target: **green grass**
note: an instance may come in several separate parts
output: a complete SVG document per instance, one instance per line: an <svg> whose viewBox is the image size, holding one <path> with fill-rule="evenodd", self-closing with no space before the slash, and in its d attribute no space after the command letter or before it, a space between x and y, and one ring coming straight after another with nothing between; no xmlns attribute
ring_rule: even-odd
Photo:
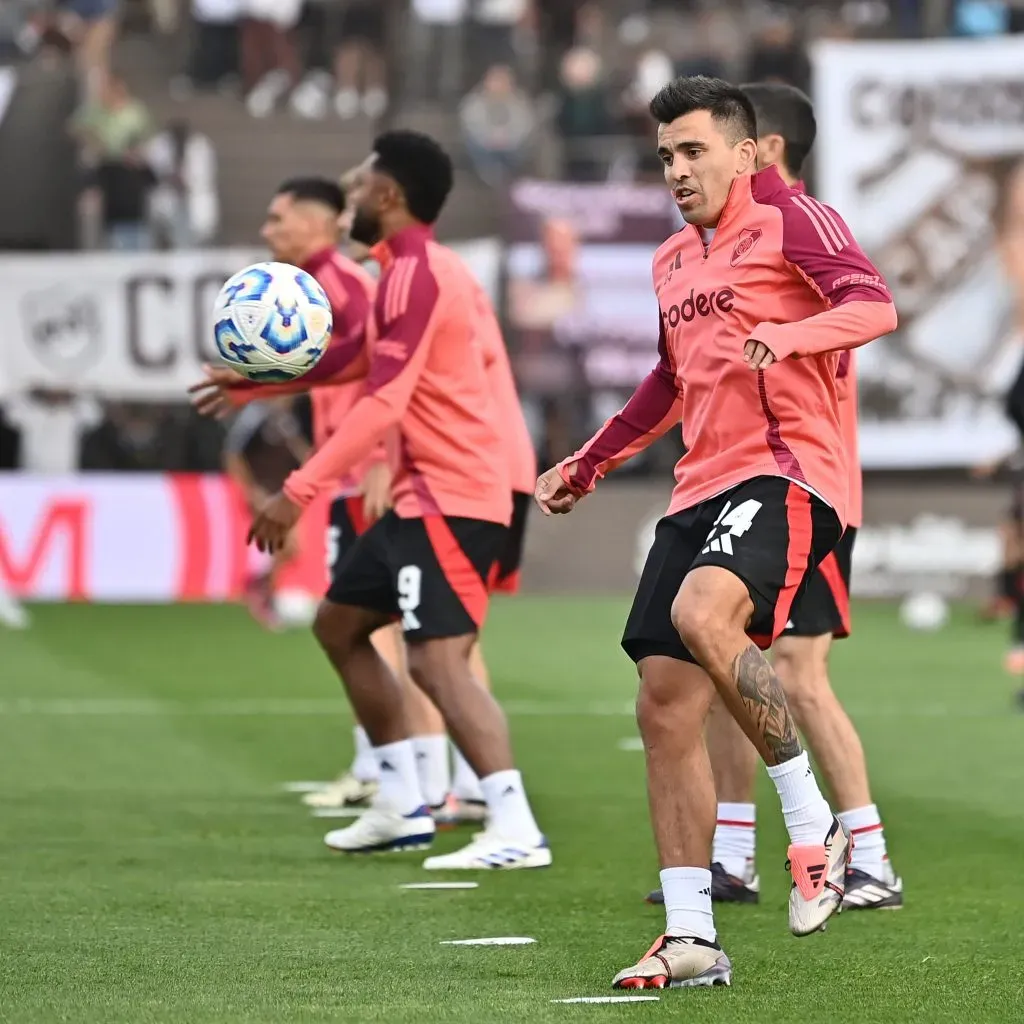
<svg viewBox="0 0 1024 1024"><path fill-rule="evenodd" d="M640 900L656 878L639 754L617 748L636 728L627 711L635 689L632 668L616 648L625 603L619 600L521 599L496 606L485 643L499 693L510 709L518 756L557 859L549 871L485 875L473 892L410 892L396 886L423 878L417 854L350 860L328 854L319 841L329 823L310 818L279 785L286 780L330 777L348 756L348 718L325 664L307 634L261 634L237 608L38 608L34 630L0 637L0 1020L19 1022L447 1021L466 1022L677 1020L704 1022L995 1022L1024 1020L1021 857L1024 840L1024 719L1010 711L1009 688L998 667L1003 634L960 618L935 638L909 635L883 606L858 608L856 638L836 648L834 679L862 731L894 858L906 881L908 907L899 913L844 914L826 934L798 941L787 934L783 833L774 795L763 785L759 854L763 888L761 906L719 908L717 925L736 966L733 989L664 992L659 1003L611 1006L552 1006L550 999L607 993L611 974L640 955L661 927L661 914ZM441 946L443 938L520 934L537 938L533 947L471 948ZM449 832L437 844L444 851L466 840Z"/></svg>

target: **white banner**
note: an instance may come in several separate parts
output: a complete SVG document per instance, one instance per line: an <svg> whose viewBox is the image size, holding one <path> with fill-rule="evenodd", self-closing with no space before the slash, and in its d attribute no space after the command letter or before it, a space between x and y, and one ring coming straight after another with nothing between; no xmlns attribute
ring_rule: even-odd
<svg viewBox="0 0 1024 1024"><path fill-rule="evenodd" d="M1018 225L1024 220L1024 182L1003 198L999 193L1012 165L1024 155L1024 39L887 43L824 43L814 49L818 194L840 212L892 286L901 323L898 333L866 347L859 355L862 459L866 469L969 465L1001 457L1013 449L1018 439L1002 413L1003 396L1024 362L1024 325L1012 310L1024 308L1024 239L1015 258L995 244L1009 221L996 225L997 211L1014 207Z"/></svg>
<svg viewBox="0 0 1024 1024"><path fill-rule="evenodd" d="M202 362L216 359L208 323L213 302L224 281L236 271L268 256L260 249L226 249L178 253L27 255L0 257L0 308L3 312L3 342L0 346L0 395L21 393L35 387L65 388L118 399L185 400L185 388L197 379ZM494 296L498 274L498 243L492 239L481 239L455 245L487 290Z"/></svg>

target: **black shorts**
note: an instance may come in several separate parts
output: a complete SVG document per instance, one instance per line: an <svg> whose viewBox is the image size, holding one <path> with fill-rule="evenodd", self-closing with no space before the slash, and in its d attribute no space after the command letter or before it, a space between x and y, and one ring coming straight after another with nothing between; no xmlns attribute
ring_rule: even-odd
<svg viewBox="0 0 1024 1024"><path fill-rule="evenodd" d="M506 533L505 540L492 571L490 589L494 593L514 594L518 592L520 584L520 575L525 539L526 522L534 495L521 492L512 492L513 509L511 521Z"/></svg>
<svg viewBox="0 0 1024 1024"><path fill-rule="evenodd" d="M332 582L346 555L369 526L363 511L363 497L359 495L336 498L331 504L325 544L328 579Z"/></svg>
<svg viewBox="0 0 1024 1024"><path fill-rule="evenodd" d="M508 530L504 525L467 518L435 516L405 519L390 510L354 542L334 572L326 598L333 603L371 609L401 620L406 639L411 642L477 633L485 621L489 598L487 582Z"/></svg>
<svg viewBox="0 0 1024 1024"><path fill-rule="evenodd" d="M836 638L844 638L850 635L851 628L850 607L850 585L853 547L856 535L856 527L848 527L832 552L828 554L811 574L803 591L795 602L783 636L815 637L830 634Z"/></svg>
<svg viewBox="0 0 1024 1024"><path fill-rule="evenodd" d="M759 647L765 650L784 629L793 604L810 571L833 549L841 533L840 520L832 508L803 488L782 477L760 475L698 505L660 519L625 628L621 646L634 662L656 654L696 663L671 622L671 606L686 575L694 568L710 564L728 569L745 583L755 607L746 632Z"/></svg>

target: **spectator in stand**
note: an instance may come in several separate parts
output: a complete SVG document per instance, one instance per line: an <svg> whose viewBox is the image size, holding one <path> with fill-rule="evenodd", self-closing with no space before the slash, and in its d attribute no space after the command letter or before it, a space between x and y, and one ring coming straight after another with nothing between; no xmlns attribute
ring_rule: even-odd
<svg viewBox="0 0 1024 1024"><path fill-rule="evenodd" d="M524 27L529 8L527 0L472 0L469 12L469 29L470 81L477 81L492 66L507 65L516 68L520 67L519 54L520 48L517 44L517 36Z"/></svg>
<svg viewBox="0 0 1024 1024"><path fill-rule="evenodd" d="M778 12L772 15L756 37L750 52L747 70L744 77L749 81L776 81L791 84L805 91L809 90L810 66L802 41L798 36L796 23L789 14Z"/></svg>
<svg viewBox="0 0 1024 1024"><path fill-rule="evenodd" d="M77 45L79 62L87 90L91 93L99 91L110 74L110 54L117 32L117 16L118 0L66 0L61 6L82 23Z"/></svg>
<svg viewBox="0 0 1024 1024"><path fill-rule="evenodd" d="M112 251L131 252L149 251L154 248L154 235L150 220L150 196L156 184L156 177L146 158L142 137L130 142L118 158L108 158L101 161L87 178L87 188L98 194L102 216L105 248Z"/></svg>
<svg viewBox="0 0 1024 1024"><path fill-rule="evenodd" d="M130 148L149 136L151 128L150 116L145 106L133 96L124 80L114 74L106 74L96 94L85 101L72 118L70 129L83 147L83 156L88 165L104 160L118 160Z"/></svg>
<svg viewBox="0 0 1024 1024"><path fill-rule="evenodd" d="M388 107L387 67L384 56L385 38L390 5L389 0L342 0L340 12L330 8L322 11L324 29L333 36L333 76L322 71L310 73L292 96L292 110L298 116L313 119L323 118L327 112L330 87L335 87L333 103L336 114L343 120L354 118L360 113L372 120L380 118Z"/></svg>
<svg viewBox="0 0 1024 1024"><path fill-rule="evenodd" d="M604 177L607 164L606 154L600 153L596 143L612 131L608 91L604 80L601 58L592 50L581 46L569 50L562 59L560 74L559 107L557 117L558 127L565 146L565 176L570 180L583 182L600 180Z"/></svg>
<svg viewBox="0 0 1024 1024"><path fill-rule="evenodd" d="M503 186L523 165L527 146L534 131L536 119L530 99L517 85L513 71L506 65L496 65L488 70L479 86L469 93L461 105L459 112L466 151L477 173L484 182L496 188Z"/></svg>
<svg viewBox="0 0 1024 1024"><path fill-rule="evenodd" d="M243 84L247 94L246 105L251 116L261 118L269 116L283 96L297 85L302 74L293 31L300 17L304 0L242 0L241 55Z"/></svg>
<svg viewBox="0 0 1024 1024"><path fill-rule="evenodd" d="M207 88L223 86L238 73L239 23L242 12L242 0L191 0L192 40L185 77L172 81L172 90L180 93L190 87Z"/></svg>
<svg viewBox="0 0 1024 1024"><path fill-rule="evenodd" d="M412 56L409 78L407 82L408 99L414 102L421 100L451 102L461 95L464 78L463 65L463 22L467 13L467 0L412 0L410 23L410 52Z"/></svg>
<svg viewBox="0 0 1024 1024"><path fill-rule="evenodd" d="M652 48L642 52L636 64L632 79L622 98L625 125L629 133L634 138L637 172L642 179L662 179L663 168L651 144L648 104L655 94L674 77L674 67L671 59L663 50Z"/></svg>
<svg viewBox="0 0 1024 1024"><path fill-rule="evenodd" d="M156 177L156 186L151 197L151 218L162 248L187 249L207 244L213 239L219 223L219 204L217 192L217 156L210 139L192 128L185 120L171 122L147 147L146 158Z"/></svg>

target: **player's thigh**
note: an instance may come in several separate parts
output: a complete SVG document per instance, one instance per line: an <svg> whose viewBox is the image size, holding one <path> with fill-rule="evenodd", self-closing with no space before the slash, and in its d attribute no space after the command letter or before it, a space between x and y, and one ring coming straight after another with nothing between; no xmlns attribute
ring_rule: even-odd
<svg viewBox="0 0 1024 1024"><path fill-rule="evenodd" d="M413 645L432 640L459 637L475 637L485 621L489 603L488 580L506 534L505 525L459 517L427 516L422 518L399 520L391 553L394 586L406 642Z"/></svg>
<svg viewBox="0 0 1024 1024"><path fill-rule="evenodd" d="M624 651L638 665L647 658L662 657L693 663L697 661L686 647L672 621L672 606L680 587L700 550L707 532L699 510L686 510L661 519L656 526L654 540L647 557L625 627L621 643Z"/></svg>
<svg viewBox="0 0 1024 1024"><path fill-rule="evenodd" d="M533 495L513 491L513 508L512 517L503 542L492 571L491 593L515 594L519 591L521 567L524 549L527 520L533 501Z"/></svg>
<svg viewBox="0 0 1024 1024"><path fill-rule="evenodd" d="M753 609L746 627L748 635L762 648L767 648L784 630L793 607L811 572L835 546L841 534L840 520L831 507L804 488L782 477L764 476L747 481L723 495L715 520L693 564L693 568L711 566L728 570L745 585Z"/></svg>

